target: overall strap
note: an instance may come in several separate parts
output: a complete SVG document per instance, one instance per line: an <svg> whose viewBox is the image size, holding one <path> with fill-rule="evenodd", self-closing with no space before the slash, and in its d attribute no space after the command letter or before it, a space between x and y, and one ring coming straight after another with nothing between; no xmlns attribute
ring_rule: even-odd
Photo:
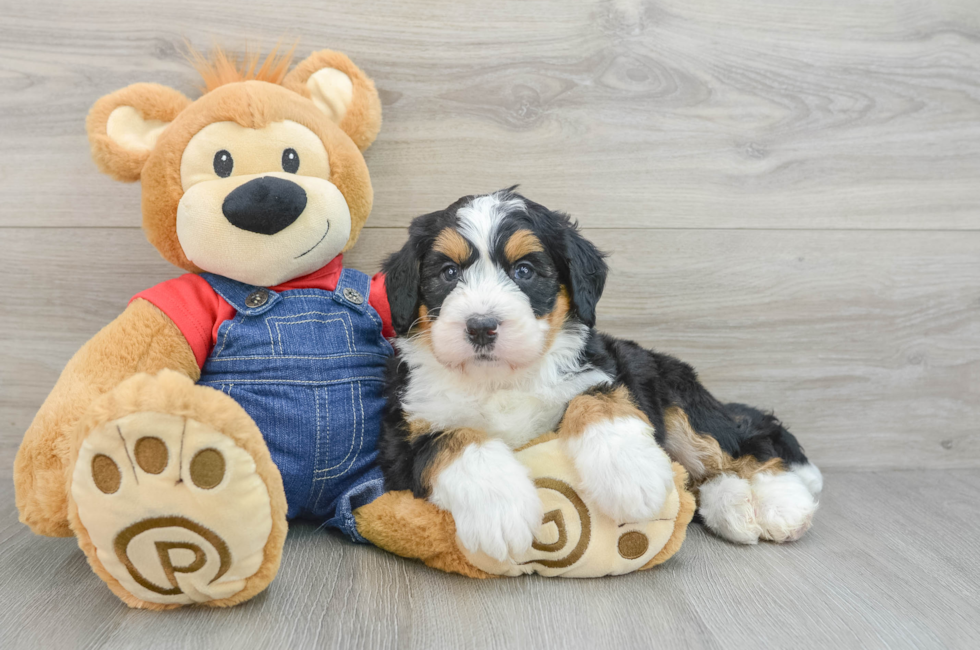
<svg viewBox="0 0 980 650"><path fill-rule="evenodd" d="M216 293L239 312L248 316L260 315L273 307L281 298L277 293L267 288L254 286L243 283L221 276L205 272L200 274L208 283Z"/></svg>
<svg viewBox="0 0 980 650"><path fill-rule="evenodd" d="M337 302L359 313L365 313L367 308L371 283L370 277L359 271L353 269L343 268L332 298Z"/></svg>

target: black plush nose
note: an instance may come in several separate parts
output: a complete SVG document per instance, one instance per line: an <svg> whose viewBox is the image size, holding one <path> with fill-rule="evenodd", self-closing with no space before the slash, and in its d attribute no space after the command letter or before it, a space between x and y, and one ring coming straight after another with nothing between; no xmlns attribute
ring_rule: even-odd
<svg viewBox="0 0 980 650"><path fill-rule="evenodd" d="M497 328L499 324L495 318L486 316L471 317L466 322L468 338L473 345L479 347L489 347L493 345L497 336Z"/></svg>
<svg viewBox="0 0 980 650"><path fill-rule="evenodd" d="M223 213L230 223L237 227L247 231L268 235L276 234L290 225L300 216L307 204L306 192L296 183L275 177L269 176L251 180L238 187L227 195L222 206Z"/></svg>

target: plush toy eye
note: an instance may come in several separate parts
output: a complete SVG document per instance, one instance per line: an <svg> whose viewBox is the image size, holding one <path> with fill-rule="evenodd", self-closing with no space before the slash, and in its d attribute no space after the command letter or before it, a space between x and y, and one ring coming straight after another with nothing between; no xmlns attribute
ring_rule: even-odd
<svg viewBox="0 0 980 650"><path fill-rule="evenodd" d="M300 163L298 154L293 148L288 148L283 151L282 158L282 167L285 172L294 174L298 171Z"/></svg>
<svg viewBox="0 0 980 650"><path fill-rule="evenodd" d="M453 264L450 264L445 266L442 270L442 276L445 281L449 282L453 282L458 278L459 274L459 269L457 265Z"/></svg>
<svg viewBox="0 0 980 650"><path fill-rule="evenodd" d="M215 172L220 178L225 178L231 175L234 163L231 154L226 150L220 150L215 155L213 161L213 167Z"/></svg>
<svg viewBox="0 0 980 650"><path fill-rule="evenodd" d="M526 280L530 278L534 275L534 269L529 263L521 263L516 265L513 271L513 274L516 279L522 280Z"/></svg>

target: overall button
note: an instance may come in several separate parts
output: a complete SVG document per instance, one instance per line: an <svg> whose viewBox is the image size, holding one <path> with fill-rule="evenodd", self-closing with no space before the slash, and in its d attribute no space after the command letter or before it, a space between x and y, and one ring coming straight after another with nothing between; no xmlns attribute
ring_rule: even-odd
<svg viewBox="0 0 980 650"><path fill-rule="evenodd" d="M358 305L363 304L363 298L362 294L355 289L348 287L343 289L343 295L345 299L353 304Z"/></svg>
<svg viewBox="0 0 980 650"><path fill-rule="evenodd" d="M246 306L250 308L257 308L263 306L268 301L270 293L264 289L257 289L248 295L245 300Z"/></svg>

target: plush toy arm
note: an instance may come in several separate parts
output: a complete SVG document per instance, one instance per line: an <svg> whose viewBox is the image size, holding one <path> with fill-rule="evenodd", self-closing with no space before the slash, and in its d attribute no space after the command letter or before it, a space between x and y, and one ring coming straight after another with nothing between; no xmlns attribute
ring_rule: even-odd
<svg viewBox="0 0 980 650"><path fill-rule="evenodd" d="M200 373L193 351L175 324L159 309L145 300L137 299L117 318L94 336L72 357L26 433L17 455L14 470L16 501L21 520L36 533L51 536L71 536L67 515L67 481L70 468L66 467L74 436L84 433L76 431L76 424L94 400L134 374L142 372L153 373L165 368L176 370L196 381Z"/></svg>

